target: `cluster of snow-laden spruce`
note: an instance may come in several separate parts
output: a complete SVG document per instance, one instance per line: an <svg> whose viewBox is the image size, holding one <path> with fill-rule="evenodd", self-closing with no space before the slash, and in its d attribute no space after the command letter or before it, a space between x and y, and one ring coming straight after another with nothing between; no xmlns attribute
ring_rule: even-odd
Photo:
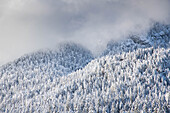
<svg viewBox="0 0 170 113"><path fill-rule="evenodd" d="M66 76L51 76L51 74L35 74L35 72L25 73L19 70L14 73L10 73L7 71L3 73L1 70L0 87L0 112L68 112L76 112L80 113L84 112L99 113L105 112L109 113L120 112L155 112L159 113L163 112L168 113L170 104L170 86L169 88L170 82L170 49L158 48L157 49L151 48L147 48L145 49L139 49L135 51L131 52L108 56L104 56L104 57L93 60L86 66L82 69L80 69Z"/></svg>

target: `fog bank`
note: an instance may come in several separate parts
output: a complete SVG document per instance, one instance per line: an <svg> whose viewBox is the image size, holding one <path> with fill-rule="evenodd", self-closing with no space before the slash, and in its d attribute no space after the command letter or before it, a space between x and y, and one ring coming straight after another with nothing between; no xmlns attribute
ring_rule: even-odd
<svg viewBox="0 0 170 113"><path fill-rule="evenodd" d="M95 54L97 54L105 48L108 41L112 39L115 40L119 40L127 37L131 33L138 33L146 31L148 30L152 21L161 22L166 24L170 24L170 0L1 0L0 3L0 65L16 59L24 54L39 50L40 49L51 48L55 48L60 42L70 41L81 44L91 50Z"/></svg>

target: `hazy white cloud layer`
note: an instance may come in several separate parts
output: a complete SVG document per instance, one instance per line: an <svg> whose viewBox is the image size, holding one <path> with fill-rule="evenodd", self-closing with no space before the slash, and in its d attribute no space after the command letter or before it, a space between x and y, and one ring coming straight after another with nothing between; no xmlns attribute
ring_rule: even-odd
<svg viewBox="0 0 170 113"><path fill-rule="evenodd" d="M0 0L0 64L5 63L23 55L23 54L28 53L44 48L53 48L57 46L60 42L67 41L71 41L82 44L93 51L98 51L106 46L106 43L111 39L120 39L126 37L129 33L136 32L140 32L149 28L150 22L153 21L157 21L167 23L169 24L170 16L170 0Z"/></svg>

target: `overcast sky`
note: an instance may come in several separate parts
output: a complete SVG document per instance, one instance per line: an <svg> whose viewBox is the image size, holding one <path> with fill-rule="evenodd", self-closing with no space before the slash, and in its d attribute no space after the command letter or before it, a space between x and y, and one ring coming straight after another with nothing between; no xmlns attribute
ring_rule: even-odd
<svg viewBox="0 0 170 113"><path fill-rule="evenodd" d="M25 54L45 48L53 48L57 46L60 42L71 41L81 44L89 49L94 52L102 50L106 45L108 41L112 39L116 40L127 37L128 34L134 32L140 32L148 29L151 21L156 21L165 23L170 24L170 0L0 0L0 64L3 64L13 60Z"/></svg>

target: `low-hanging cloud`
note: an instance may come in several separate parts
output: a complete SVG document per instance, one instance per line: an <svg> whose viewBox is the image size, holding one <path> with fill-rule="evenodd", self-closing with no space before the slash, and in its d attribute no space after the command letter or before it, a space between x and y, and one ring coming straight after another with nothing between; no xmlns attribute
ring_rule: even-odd
<svg viewBox="0 0 170 113"><path fill-rule="evenodd" d="M21 56L21 55L45 48L52 48L56 47L59 43L67 41L71 41L82 44L94 52L98 51L106 46L107 42L112 39L116 40L121 39L125 37L130 33L135 32L141 32L148 29L152 21L162 22L168 24L170 23L170 0L1 0L0 3L0 64L5 63L14 59Z"/></svg>

